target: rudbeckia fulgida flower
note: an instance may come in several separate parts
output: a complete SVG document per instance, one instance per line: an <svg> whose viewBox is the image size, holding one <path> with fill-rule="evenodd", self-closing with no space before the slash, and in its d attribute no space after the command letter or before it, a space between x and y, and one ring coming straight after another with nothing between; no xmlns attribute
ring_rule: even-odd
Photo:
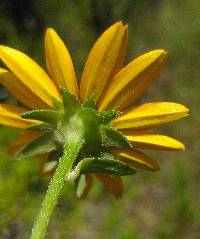
<svg viewBox="0 0 200 239"><path fill-rule="evenodd" d="M142 55L131 61L128 65L123 66L127 48L127 25L117 22L105 31L96 42L90 52L87 60L78 86L72 61L69 53L64 43L52 28L48 28L45 35L45 55L48 74L34 61L25 54L19 51L6 46L0 46L0 59L7 68L0 68L0 83L20 102L23 107L9 104L0 104L0 124L17 128L24 132L10 145L10 151L16 154L16 158L24 158L40 154L41 166L41 175L48 175L53 173L57 166L58 160L63 155L63 146L75 136L81 134L83 139L83 145L73 166L74 172L78 175L75 181L78 196L86 196L91 187L93 176L97 177L113 194L117 198L122 196L123 186L121 176L135 173L135 169L158 170L159 166L157 162L142 151L144 149L180 151L184 150L184 145L176 139L151 131L156 127L179 119L188 115L188 109L181 104L170 102L152 102L139 105L134 103L138 100L159 75L165 64L168 53L164 49L153 50Z"/></svg>

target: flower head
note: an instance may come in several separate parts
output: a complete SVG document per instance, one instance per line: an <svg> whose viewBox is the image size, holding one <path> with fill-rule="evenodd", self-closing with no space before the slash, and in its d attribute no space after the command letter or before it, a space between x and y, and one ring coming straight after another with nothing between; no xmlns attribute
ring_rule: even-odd
<svg viewBox="0 0 200 239"><path fill-rule="evenodd" d="M78 135L82 135L83 147L74 165L74 174L78 172L79 176L76 180L77 192L79 196L86 196L92 184L92 178L94 174L117 198L121 197L123 189L121 176L135 173L135 169L158 170L159 166L155 160L143 153L140 149L167 150L184 150L184 145L177 140L165 135L154 133L152 129L163 124L177 120L188 115L188 109L181 104L166 102L145 103L138 106L134 105L135 101L144 93L159 75L166 61L167 52L161 49L151 51L135 59L124 67L124 62L127 46L127 25L118 22L106 30L95 43L88 57L80 82L80 90L77 83L72 61L69 52L61 39L52 28L47 29L45 36L45 52L48 74L35 62L24 53L6 46L0 46L0 58L9 70L0 68L0 82L24 107L5 104L0 104L0 123L26 131L12 143L10 150L20 158L36 155L41 155L41 174L46 175L53 173L58 164L58 160L62 154L65 143Z"/></svg>

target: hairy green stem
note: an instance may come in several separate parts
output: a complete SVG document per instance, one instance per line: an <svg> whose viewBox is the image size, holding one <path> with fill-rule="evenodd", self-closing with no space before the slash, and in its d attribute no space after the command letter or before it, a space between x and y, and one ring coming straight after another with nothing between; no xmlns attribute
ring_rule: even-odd
<svg viewBox="0 0 200 239"><path fill-rule="evenodd" d="M42 205L40 212L32 230L32 234L30 238L31 239L43 239L45 235L48 224L52 213L56 205L62 188L65 182L66 177L67 173L69 173L73 166L75 160L80 150L82 145L80 141L81 140L73 140L73 142L68 143L65 147L63 156L60 159L58 167L49 185L49 187Z"/></svg>

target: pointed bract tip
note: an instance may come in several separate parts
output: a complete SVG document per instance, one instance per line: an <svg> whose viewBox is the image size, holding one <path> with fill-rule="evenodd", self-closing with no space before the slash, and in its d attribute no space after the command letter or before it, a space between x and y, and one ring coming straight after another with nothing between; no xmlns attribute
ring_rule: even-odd
<svg viewBox="0 0 200 239"><path fill-rule="evenodd" d="M128 30L128 25L127 24L123 26L123 29L126 33Z"/></svg>

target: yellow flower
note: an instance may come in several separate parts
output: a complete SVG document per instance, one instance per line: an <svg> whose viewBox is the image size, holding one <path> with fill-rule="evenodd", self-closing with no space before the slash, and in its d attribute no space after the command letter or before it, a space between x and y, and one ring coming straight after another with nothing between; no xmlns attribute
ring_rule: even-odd
<svg viewBox="0 0 200 239"><path fill-rule="evenodd" d="M177 120L188 115L189 110L181 104L166 102L145 103L139 106L132 105L149 87L159 75L166 61L167 51L160 49L151 51L133 60L127 66L123 66L127 48L127 25L123 25L122 22L117 22L105 31L100 37L94 45L88 57L80 82L80 91L78 87L71 57L64 43L52 28L47 29L45 36L45 52L48 74L35 62L25 54L19 51L6 46L0 46L0 58L9 70L0 68L0 82L10 93L24 105L24 108L17 106L4 104L0 104L0 123L9 126L27 131L16 140L12 145L10 150L15 153L42 133L38 132L28 131L27 126L37 123L37 120L22 119L20 114L31 109L52 109L52 96L62 102L62 98L60 94L59 87L63 87L76 97L80 97L81 102L85 101L93 94L95 95L98 112L113 110L120 111L122 114L111 122L112 126L123 133L133 146L131 149L123 148L113 148L113 154L119 159L139 169L158 170L159 166L157 162L142 152L141 149L165 150L184 150L184 145L179 141L168 136L155 133L149 130L166 123ZM97 178L113 193L116 198L121 197L123 189L121 178L119 176L113 177L102 174L96 174ZM84 193L86 195L92 183L92 176L89 176ZM52 172L55 168L46 173Z"/></svg>

